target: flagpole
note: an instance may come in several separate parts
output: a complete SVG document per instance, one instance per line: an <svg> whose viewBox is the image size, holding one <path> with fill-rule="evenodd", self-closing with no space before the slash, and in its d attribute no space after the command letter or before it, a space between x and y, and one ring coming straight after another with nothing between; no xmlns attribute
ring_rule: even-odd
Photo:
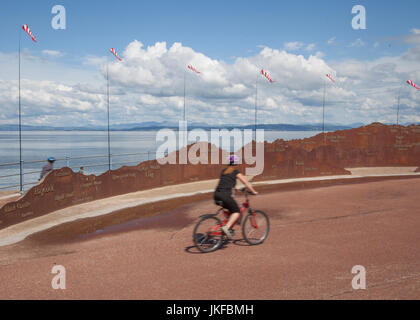
<svg viewBox="0 0 420 320"><path fill-rule="evenodd" d="M397 103L397 127L399 124L399 117L400 103L401 89L402 91L403 84L401 84L399 91Z"/></svg>
<svg viewBox="0 0 420 320"><path fill-rule="evenodd" d="M186 120L186 70L184 70L184 102L183 117L184 123Z"/></svg>
<svg viewBox="0 0 420 320"><path fill-rule="evenodd" d="M107 61L107 118L108 126L107 130L108 136L108 160L109 172L111 169L111 163L110 144L110 106L109 87L109 66Z"/></svg>
<svg viewBox="0 0 420 320"><path fill-rule="evenodd" d="M326 90L326 84L324 80L324 86L323 103L323 130L322 128L323 132L324 140L324 144L326 143L325 130L325 106Z"/></svg>
<svg viewBox="0 0 420 320"><path fill-rule="evenodd" d="M21 134L22 136L21 119L21 31L19 28L19 56L18 60L19 70L19 81L18 79L19 86L19 90L18 88L19 94L19 99L18 97L19 103L19 156L20 162L19 160L20 168L20 192L23 193L23 178L22 157L22 139Z"/></svg>
<svg viewBox="0 0 420 320"><path fill-rule="evenodd" d="M256 139L257 127L257 107L258 91L258 79L259 75L258 73L256 80L256 86L255 103L255 116L254 123L255 139L255 143L257 139L257 137Z"/></svg>

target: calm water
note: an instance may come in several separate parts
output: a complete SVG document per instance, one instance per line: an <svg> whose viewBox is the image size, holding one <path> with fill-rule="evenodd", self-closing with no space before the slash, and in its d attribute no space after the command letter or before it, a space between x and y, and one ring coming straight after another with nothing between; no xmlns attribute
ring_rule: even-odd
<svg viewBox="0 0 420 320"><path fill-rule="evenodd" d="M91 131L87 132L77 131L30 131L22 133L22 155L24 162L25 184L36 182L39 177L39 173L47 158L52 156L58 159L64 159L56 162L55 168L59 168L67 165L66 157L75 158L80 157L103 156L94 158L82 159L69 159L69 165L74 171L78 171L80 166L85 166L85 171L89 174L99 174L105 172L108 167L108 148L106 131ZM134 165L149 159L154 159L155 153L158 147L163 142L156 142L156 131L136 131L130 132L120 131L111 133L111 154L113 154L113 169L117 169L123 165ZM17 132L0 132L0 177L0 191L5 190L5 187L19 185L19 177L2 177L19 173L19 165L1 166L2 164L19 163L19 141ZM265 131L265 140L271 142L280 138L285 140L298 139L314 136L320 132L306 131L294 131ZM29 163L34 161L42 161L38 163ZM136 154L121 156L121 154Z"/></svg>

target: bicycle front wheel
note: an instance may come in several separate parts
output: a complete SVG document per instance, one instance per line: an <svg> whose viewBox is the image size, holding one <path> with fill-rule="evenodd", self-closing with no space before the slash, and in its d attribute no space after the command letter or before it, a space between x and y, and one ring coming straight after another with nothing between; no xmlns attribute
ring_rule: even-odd
<svg viewBox="0 0 420 320"><path fill-rule="evenodd" d="M262 211L255 211L246 217L242 226L242 230L244 238L247 243L251 245L258 245L263 243L266 239L268 235L270 226L268 216Z"/></svg>
<svg viewBox="0 0 420 320"><path fill-rule="evenodd" d="M219 218L213 217L205 217L199 221L194 229L193 236L193 240L195 245L201 252L206 253L212 252L217 250L221 246L223 239L222 231L218 229L222 223Z"/></svg>

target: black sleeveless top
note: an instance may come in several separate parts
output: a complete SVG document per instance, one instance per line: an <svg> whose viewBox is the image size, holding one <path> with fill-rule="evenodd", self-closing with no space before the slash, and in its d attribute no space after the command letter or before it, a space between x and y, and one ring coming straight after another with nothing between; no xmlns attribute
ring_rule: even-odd
<svg viewBox="0 0 420 320"><path fill-rule="evenodd" d="M225 175L225 171L229 168L226 168L222 171L219 183L216 189L216 192L232 193L232 189L236 186L236 179L238 174L240 173L239 170L234 170L230 173Z"/></svg>

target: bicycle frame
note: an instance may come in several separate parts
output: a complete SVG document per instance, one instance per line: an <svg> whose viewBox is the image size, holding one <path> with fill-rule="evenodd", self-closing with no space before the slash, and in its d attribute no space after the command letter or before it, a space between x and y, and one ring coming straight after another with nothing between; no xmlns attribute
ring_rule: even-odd
<svg viewBox="0 0 420 320"><path fill-rule="evenodd" d="M254 228L258 228L257 222L256 222L254 210L251 208L249 204L248 194L246 191L246 199L242 206L240 210L240 216L238 220L232 225L231 229L232 229L237 225L241 225L243 218L244 213L248 208L248 214L253 216L251 218L251 223ZM224 226L228 223L230 216L230 212L227 210L222 208L213 216L215 216L219 215L221 211L222 211L224 215L224 219L221 224L216 226L210 231L209 235L214 236L219 236L223 233L219 229Z"/></svg>

